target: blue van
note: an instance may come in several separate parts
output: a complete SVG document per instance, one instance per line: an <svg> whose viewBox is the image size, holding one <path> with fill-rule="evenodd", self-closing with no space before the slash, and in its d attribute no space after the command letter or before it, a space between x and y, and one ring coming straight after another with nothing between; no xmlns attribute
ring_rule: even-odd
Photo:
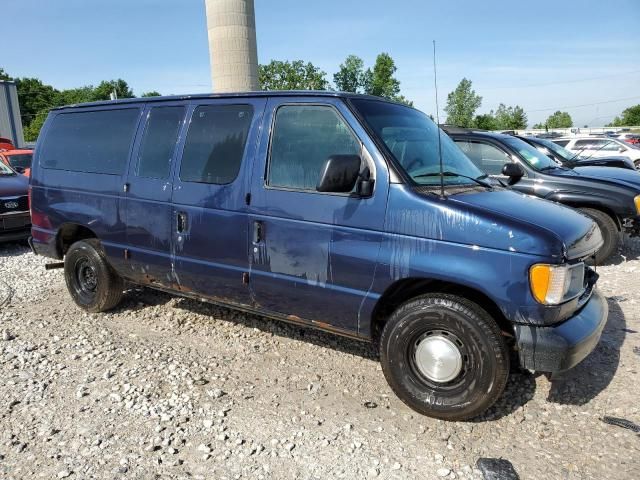
<svg viewBox="0 0 640 480"><path fill-rule="evenodd" d="M127 285L141 285L375 343L379 348L383 372L393 391L413 409L431 417L456 420L478 416L495 402L504 389L512 361L529 370L552 372L569 369L589 355L599 340L608 313L606 301L595 289L597 274L584 263L603 244L599 229L589 218L569 208L511 191L482 173L428 117L415 109L373 97L329 92L257 92L240 94L150 98L76 105L52 110L37 143L32 173L32 247L37 254L64 260L65 278L71 296L80 307L94 313L118 306Z"/></svg>

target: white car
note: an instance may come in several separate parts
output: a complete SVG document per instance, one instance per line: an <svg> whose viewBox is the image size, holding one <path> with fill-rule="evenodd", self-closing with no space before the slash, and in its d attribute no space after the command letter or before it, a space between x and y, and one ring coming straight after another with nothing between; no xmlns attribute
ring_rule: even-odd
<svg viewBox="0 0 640 480"><path fill-rule="evenodd" d="M605 137L596 137L591 136L587 137L564 137L551 140L566 149L585 157L605 157L614 155L626 157L633 161L637 169L640 169L640 148L615 138Z"/></svg>

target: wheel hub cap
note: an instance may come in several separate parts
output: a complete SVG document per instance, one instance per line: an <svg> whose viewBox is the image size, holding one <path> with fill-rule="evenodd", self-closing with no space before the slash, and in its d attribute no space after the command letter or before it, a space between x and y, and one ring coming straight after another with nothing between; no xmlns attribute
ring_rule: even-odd
<svg viewBox="0 0 640 480"><path fill-rule="evenodd" d="M460 374L463 365L463 361L461 353L458 347L449 339L441 335L433 335L424 338L418 342L415 352L415 362L419 372L432 381L440 383L445 383L454 379Z"/></svg>

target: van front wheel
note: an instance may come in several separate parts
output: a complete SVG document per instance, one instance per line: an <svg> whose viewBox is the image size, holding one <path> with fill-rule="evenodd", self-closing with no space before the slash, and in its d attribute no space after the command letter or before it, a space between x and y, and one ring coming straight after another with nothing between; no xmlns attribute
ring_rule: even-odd
<svg viewBox="0 0 640 480"><path fill-rule="evenodd" d="M382 368L388 383L399 398L414 410L430 417L448 420L464 420L477 416L494 404L504 390L509 375L509 357L506 345L500 330L489 314L476 304L461 297L445 294L429 294L408 301L396 310L385 325L380 340L380 349Z"/></svg>
<svg viewBox="0 0 640 480"><path fill-rule="evenodd" d="M75 303L82 308L90 312L103 312L112 309L120 303L123 295L124 283L122 279L112 268L107 261L98 240L94 239L89 239L75 242L69 249L65 257L64 268L66 285Z"/></svg>

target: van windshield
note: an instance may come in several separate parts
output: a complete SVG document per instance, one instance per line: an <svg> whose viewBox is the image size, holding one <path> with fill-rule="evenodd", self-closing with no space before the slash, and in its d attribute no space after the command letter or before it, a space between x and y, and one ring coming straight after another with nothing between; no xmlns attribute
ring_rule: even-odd
<svg viewBox="0 0 640 480"><path fill-rule="evenodd" d="M438 128L428 116L421 112L412 108L387 102L367 99L352 99L352 103L369 127L385 145L399 166L419 185L440 185L440 171L438 139ZM472 179L481 179L487 176L472 163L446 133L441 132L441 142L443 171L447 173L444 179L444 185L456 185L477 183Z"/></svg>

